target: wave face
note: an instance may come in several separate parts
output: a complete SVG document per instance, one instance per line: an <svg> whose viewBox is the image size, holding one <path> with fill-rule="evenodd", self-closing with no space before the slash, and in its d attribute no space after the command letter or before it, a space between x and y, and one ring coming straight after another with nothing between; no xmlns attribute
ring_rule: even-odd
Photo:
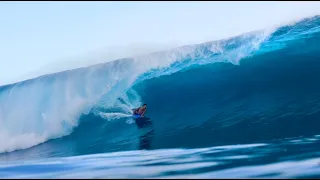
<svg viewBox="0 0 320 180"><path fill-rule="evenodd" d="M320 130L320 87L318 83L320 79L320 15L274 29L257 31L227 39L182 47L168 51L132 58L122 59L98 65L47 75L21 82L0 87L0 152L15 152L1 155L5 159L68 156L128 150L178 148L201 148L227 144L262 143L285 138L316 135ZM152 121L152 125L145 128L138 128L130 116L131 109L142 103L148 103L147 115Z"/></svg>

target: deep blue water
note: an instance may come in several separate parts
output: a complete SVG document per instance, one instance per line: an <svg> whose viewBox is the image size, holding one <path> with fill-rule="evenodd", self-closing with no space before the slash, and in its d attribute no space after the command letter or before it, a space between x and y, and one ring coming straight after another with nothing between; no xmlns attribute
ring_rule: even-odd
<svg viewBox="0 0 320 180"><path fill-rule="evenodd" d="M0 87L0 176L12 178L30 177L59 178L65 177L110 178L175 178L190 177L194 178L249 177L296 177L320 177L319 169L320 99L320 16L315 16L290 25L283 26L276 29L268 29L252 32L228 39L181 47L170 51L155 53L139 57L123 59L78 69L43 76L26 81ZM143 103L149 104L146 116L150 118L152 123L144 127L140 126L143 122L136 124L130 116L130 110Z"/></svg>

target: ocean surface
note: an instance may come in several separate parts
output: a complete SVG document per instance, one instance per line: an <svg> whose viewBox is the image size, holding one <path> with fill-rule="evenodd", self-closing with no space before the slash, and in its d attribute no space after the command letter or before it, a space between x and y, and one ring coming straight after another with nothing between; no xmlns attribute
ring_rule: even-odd
<svg viewBox="0 0 320 180"><path fill-rule="evenodd" d="M0 178L255 178L320 178L320 16L314 16L294 23L274 28L260 30L221 40L185 46L170 50L136 57L121 59L106 63L42 76L21 82L0 87ZM146 116L151 119L151 123L146 124L131 117L131 109L144 103L149 104Z"/></svg>

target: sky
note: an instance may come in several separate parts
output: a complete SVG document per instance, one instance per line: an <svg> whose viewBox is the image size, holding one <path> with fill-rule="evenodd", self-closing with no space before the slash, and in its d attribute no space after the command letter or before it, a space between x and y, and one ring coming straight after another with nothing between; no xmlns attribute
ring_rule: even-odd
<svg viewBox="0 0 320 180"><path fill-rule="evenodd" d="M109 2L97 1L93 2L87 1L27 2L9 2L0 2L0 85L30 78L49 73L88 65L111 60L164 50L180 46L216 40L233 36L243 33L285 23L301 18L320 14L320 2L295 2L283 1L263 2L259 1L253 2L213 2Z"/></svg>

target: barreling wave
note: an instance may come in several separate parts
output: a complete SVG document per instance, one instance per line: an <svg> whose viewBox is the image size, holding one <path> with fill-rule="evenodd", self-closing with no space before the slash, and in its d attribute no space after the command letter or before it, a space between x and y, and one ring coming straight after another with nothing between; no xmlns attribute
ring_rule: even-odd
<svg viewBox="0 0 320 180"><path fill-rule="evenodd" d="M151 148L192 147L203 147L216 144L248 142L313 133L318 130L314 121L319 114L319 88L316 83L319 77L320 37L320 16L315 16L293 24L271 29L256 31L227 39L182 47L168 51L131 58L122 59L102 64L47 75L21 82L0 87L0 135L1 141L0 152L7 152L30 147L54 139L61 138L53 142L61 149L60 143L77 142L81 144L76 154L82 154L116 150L135 149L139 136L129 117L131 109L143 102L149 103L148 115L152 120L156 134ZM305 128L295 129L296 125L301 125ZM300 119L311 119L305 123ZM290 131L282 132L284 127Z"/></svg>

